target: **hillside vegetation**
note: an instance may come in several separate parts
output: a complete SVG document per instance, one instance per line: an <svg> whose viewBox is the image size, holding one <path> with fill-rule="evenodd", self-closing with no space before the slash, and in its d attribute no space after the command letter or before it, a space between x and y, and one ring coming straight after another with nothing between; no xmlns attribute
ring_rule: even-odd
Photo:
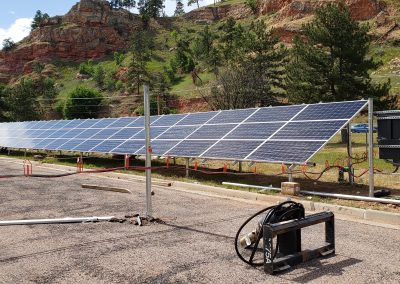
<svg viewBox="0 0 400 284"><path fill-rule="evenodd" d="M81 0L66 16L41 19L29 37L9 50L2 52L0 59L0 80L8 80L10 88L23 80L34 79L33 85L39 85L44 76L50 78L57 89L56 98L39 97L37 104L42 106L37 119L62 118L64 114L64 106L70 94L79 87L95 89L103 95L102 107L97 116L115 117L141 114L143 110L141 104L142 83L149 81L155 96L152 103L152 112L171 113L175 112L198 111L214 108L226 108L288 103L285 84L286 79L280 75L289 61L295 35L303 36L304 24L313 20L315 12L324 1L309 1L297 6L290 1L284 3L277 1L258 1L256 7L252 9L252 1L234 0L221 2L198 9L182 16L164 18L152 14L145 23L142 16L132 14L122 8L112 9L102 0ZM366 58L373 57L375 62L382 62L368 71L372 79L372 84L387 84L390 79L390 95L393 102L400 92L400 47L395 35L400 32L396 27L397 1L392 0L364 2L356 0L345 2L352 18L360 19L363 24L369 23L372 42ZM248 82L250 89L238 91L244 81L234 79L240 70L250 78L251 71L248 66L256 66L260 62L260 68L253 76L263 76L260 71L269 69L258 82ZM220 103L217 98L236 92L247 100L257 92L262 96L245 104ZM271 45L272 49L261 50L259 58L253 58L259 47L248 43L254 41L247 34L257 37L264 37L265 46ZM80 30L79 41L69 51L62 40L75 42L70 32ZM264 35L256 32L255 20L264 22ZM82 42L89 33L98 44L92 48L89 43ZM283 58L277 59L280 44L274 38L279 38L284 44ZM33 59L25 52L28 48L39 54ZM364 11L357 4L363 2L370 4ZM44 106L42 101L54 100L53 104ZM344 95L337 100L358 98ZM231 79L231 90L223 85ZM264 85L258 90L254 89L256 85ZM380 12L381 7L390 7ZM142 31L143 22L147 31ZM103 17L103 13L108 13L109 17ZM57 33L60 39L53 39ZM271 66L266 63L275 60ZM236 74L228 71L239 70ZM338 90L346 87L338 85ZM63 33L67 38L61 39ZM206 29L209 34L204 36ZM380 6L384 1L386 6ZM203 54L206 49L209 54Z"/></svg>

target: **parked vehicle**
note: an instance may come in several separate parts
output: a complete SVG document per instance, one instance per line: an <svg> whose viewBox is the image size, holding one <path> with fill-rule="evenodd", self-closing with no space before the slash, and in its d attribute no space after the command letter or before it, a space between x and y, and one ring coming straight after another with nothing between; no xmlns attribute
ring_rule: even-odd
<svg viewBox="0 0 400 284"><path fill-rule="evenodd" d="M368 124L364 123L359 123L361 124L355 124L351 126L351 132L354 133L367 133L369 132L369 128ZM373 129L373 132L377 132L377 128L375 126Z"/></svg>

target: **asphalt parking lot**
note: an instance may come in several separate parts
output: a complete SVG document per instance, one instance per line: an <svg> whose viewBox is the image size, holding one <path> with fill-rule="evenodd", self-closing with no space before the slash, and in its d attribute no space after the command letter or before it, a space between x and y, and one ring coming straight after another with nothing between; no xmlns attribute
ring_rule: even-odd
<svg viewBox="0 0 400 284"><path fill-rule="evenodd" d="M127 223L94 223L59 225L0 226L0 283L239 283L302 283L306 282L323 283L400 283L400 230L340 220L336 220L336 255L302 264L294 269L276 276L266 275L261 268L248 267L237 258L233 246L233 239L237 229L248 216L262 208L259 204L199 195L185 192L180 192L164 187L155 187L154 205L155 215L167 223L140 227ZM95 175L78 175L54 179L21 177L12 179L0 179L0 220L70 217L111 216L121 217L130 213L143 213L145 209L145 189L143 183ZM114 186L131 189L132 195L99 191L80 188L83 183ZM0 158L0 175L22 173L21 161L11 161ZM34 168L34 173L60 173L53 169L43 168Z"/></svg>

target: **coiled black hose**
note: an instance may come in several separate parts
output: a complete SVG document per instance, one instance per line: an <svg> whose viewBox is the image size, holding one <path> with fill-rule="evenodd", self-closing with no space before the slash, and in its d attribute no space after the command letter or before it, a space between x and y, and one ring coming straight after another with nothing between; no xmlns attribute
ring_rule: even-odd
<svg viewBox="0 0 400 284"><path fill-rule="evenodd" d="M263 235L262 227L258 234L255 242L253 245L251 255L248 260L243 257L239 250L239 238L244 227L251 221L258 216L266 212L267 212L262 222L262 225L275 223L295 219L300 219L305 217L305 211L303 205L299 203L291 201L287 201L277 205L268 207L261 210L256 213L249 218L241 225L236 234L235 239L235 250L239 258L244 262L252 266L262 266L264 263L256 263L253 261L256 251L257 253L259 243ZM279 244L277 241L275 252L273 258L275 258L278 251Z"/></svg>

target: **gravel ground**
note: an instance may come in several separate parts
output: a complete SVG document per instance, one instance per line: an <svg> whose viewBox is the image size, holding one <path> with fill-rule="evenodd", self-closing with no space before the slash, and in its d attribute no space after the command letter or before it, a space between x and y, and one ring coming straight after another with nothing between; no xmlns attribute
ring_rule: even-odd
<svg viewBox="0 0 400 284"><path fill-rule="evenodd" d="M336 220L336 256L311 261L298 266L294 269L276 276L266 275L261 268L248 267L237 258L233 246L233 240L236 230L247 217L259 210L260 206L238 201L180 192L157 186L154 201L155 215L168 223L139 227L125 223L96 223L61 225L37 225L0 227L0 283L211 283L302 283L306 282L323 283L400 283L400 230L386 228L346 221ZM144 183L113 179L98 175L77 175L58 179L30 178L0 179L0 220L67 217L107 216L113 215L121 217L129 213L143 213L145 205ZM134 194L106 192L80 188L83 183L129 188ZM20 164L0 159L0 175L22 173L22 168ZM54 170L34 168L35 173L60 173ZM309 231L304 237L314 235L320 237L316 228Z"/></svg>

